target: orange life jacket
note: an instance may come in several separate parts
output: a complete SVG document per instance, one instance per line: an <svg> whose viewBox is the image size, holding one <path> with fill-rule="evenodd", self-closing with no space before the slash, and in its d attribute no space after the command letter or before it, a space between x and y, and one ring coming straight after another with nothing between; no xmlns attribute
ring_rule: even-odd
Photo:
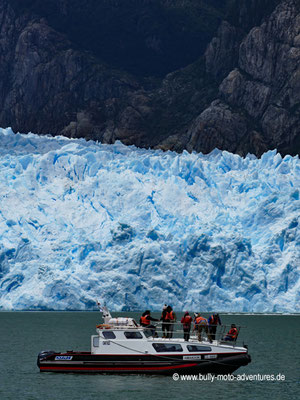
<svg viewBox="0 0 300 400"><path fill-rule="evenodd" d="M141 318L141 324L146 325L150 325L150 320L146 317L148 316L141 316L140 320Z"/></svg>
<svg viewBox="0 0 300 400"><path fill-rule="evenodd" d="M174 312L172 311L170 312L168 312L166 316L166 320L167 319L171 321L175 320Z"/></svg>
<svg viewBox="0 0 300 400"><path fill-rule="evenodd" d="M207 319L203 317L199 316L201 317L197 317L195 323L198 324L203 321L205 321L207 325Z"/></svg>
<svg viewBox="0 0 300 400"><path fill-rule="evenodd" d="M237 328L231 328L228 333L228 335L229 335L234 339L236 339L238 334Z"/></svg>
<svg viewBox="0 0 300 400"><path fill-rule="evenodd" d="M161 320L164 322L167 321L168 323L169 319L168 320L169 313L167 311L163 311L161 316Z"/></svg>

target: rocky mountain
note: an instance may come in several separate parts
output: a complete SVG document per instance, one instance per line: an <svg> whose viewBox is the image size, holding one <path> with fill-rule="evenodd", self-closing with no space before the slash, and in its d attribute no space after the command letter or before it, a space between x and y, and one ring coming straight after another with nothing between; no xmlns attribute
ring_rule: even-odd
<svg viewBox="0 0 300 400"><path fill-rule="evenodd" d="M299 11L300 3L293 1L282 1L272 14L259 26L253 27L237 46L234 37L235 30L226 22L222 23L217 37L213 39L206 51L206 66L208 71L217 76L222 73L219 66L225 65L228 60L224 47L229 44L232 55L236 50L237 62L232 64L233 68L220 84L218 98L196 118L188 133L189 137L188 148L207 152L213 149L215 143L232 151L242 153L249 151L260 154L270 148L277 148L283 153L299 154L300 146L300 17Z"/></svg>
<svg viewBox="0 0 300 400"><path fill-rule="evenodd" d="M276 148L284 154L296 154L300 152L300 115L299 110L300 62L300 5L298 0L171 0L47 0L1 0L0 8L0 126L11 126L16 131L83 137L109 143L119 140L126 144L155 148L209 152L216 147L241 154L254 153L259 155L268 149Z"/></svg>

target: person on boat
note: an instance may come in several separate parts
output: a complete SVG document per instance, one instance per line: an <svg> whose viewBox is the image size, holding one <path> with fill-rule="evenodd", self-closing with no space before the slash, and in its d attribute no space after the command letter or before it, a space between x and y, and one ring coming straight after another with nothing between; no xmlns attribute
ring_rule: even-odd
<svg viewBox="0 0 300 400"><path fill-rule="evenodd" d="M163 338L167 338L168 337L169 329L169 324L170 320L166 317L168 317L167 305L165 304L162 310L162 314L160 320L161 322L162 320L162 336Z"/></svg>
<svg viewBox="0 0 300 400"><path fill-rule="evenodd" d="M151 313L150 310L146 310L142 315L140 318L140 325L142 326L150 329L153 337L158 335L156 333L156 327L150 323L152 322L150 321L158 321L158 319L151 317Z"/></svg>
<svg viewBox="0 0 300 400"><path fill-rule="evenodd" d="M215 340L217 328L217 325L221 325L221 320L219 314L215 313L208 318L208 325L209 333L210 335L212 340Z"/></svg>
<svg viewBox="0 0 300 400"><path fill-rule="evenodd" d="M202 317L200 313L199 312L195 318L194 324L194 330L197 330L198 332L198 341L202 342L202 331L204 330L206 333L207 337L210 342L212 342L209 332L208 327L208 322L206 318Z"/></svg>
<svg viewBox="0 0 300 400"><path fill-rule="evenodd" d="M235 324L233 324L232 323L231 328L228 332L224 338L225 341L236 341L238 335L238 331Z"/></svg>
<svg viewBox="0 0 300 400"><path fill-rule="evenodd" d="M173 337L174 325L176 321L176 315L173 310L171 306L169 305L167 308L167 319L169 319L169 324L168 322L169 327L168 338L172 338Z"/></svg>
<svg viewBox="0 0 300 400"><path fill-rule="evenodd" d="M192 321L192 317L190 316L188 311L187 310L181 320L181 322L183 327L184 335L184 339L185 341L189 341L190 336L190 332Z"/></svg>

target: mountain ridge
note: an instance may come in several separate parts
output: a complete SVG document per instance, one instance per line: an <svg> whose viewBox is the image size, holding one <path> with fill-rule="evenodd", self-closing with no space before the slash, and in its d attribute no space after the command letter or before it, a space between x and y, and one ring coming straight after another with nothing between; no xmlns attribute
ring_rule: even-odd
<svg viewBox="0 0 300 400"><path fill-rule="evenodd" d="M298 88L300 84L299 53L300 16L298 3L294 0L250 1L216 1L214 8L206 1L199 2L172 0L133 0L125 5L119 0L87 1L51 0L46 5L39 0L34 1L6 0L0 6L0 19L2 23L0 34L0 126L12 126L14 131L82 137L108 143L121 140L124 144L178 151L187 150L207 153L216 148L244 155L250 152L259 156L269 149L277 148L282 154L300 154L300 118ZM260 71L257 63L264 66Z"/></svg>

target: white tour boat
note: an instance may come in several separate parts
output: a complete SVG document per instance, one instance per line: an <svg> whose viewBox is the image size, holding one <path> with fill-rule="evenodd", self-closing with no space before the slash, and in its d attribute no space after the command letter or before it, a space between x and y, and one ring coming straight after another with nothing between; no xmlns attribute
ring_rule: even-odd
<svg viewBox="0 0 300 400"><path fill-rule="evenodd" d="M37 363L41 372L51 372L130 373L172 374L176 372L185 374L198 373L228 374L252 361L246 346L238 347L235 342L224 342L216 340L210 342L205 340L200 342L193 335L188 342L180 338L167 338L155 337L152 330L138 325L133 318L113 318L105 306L100 310L103 312L104 324L98 325L96 330L98 334L91 336L91 352L85 352L69 351L60 353L53 351L43 351L39 353Z"/></svg>

